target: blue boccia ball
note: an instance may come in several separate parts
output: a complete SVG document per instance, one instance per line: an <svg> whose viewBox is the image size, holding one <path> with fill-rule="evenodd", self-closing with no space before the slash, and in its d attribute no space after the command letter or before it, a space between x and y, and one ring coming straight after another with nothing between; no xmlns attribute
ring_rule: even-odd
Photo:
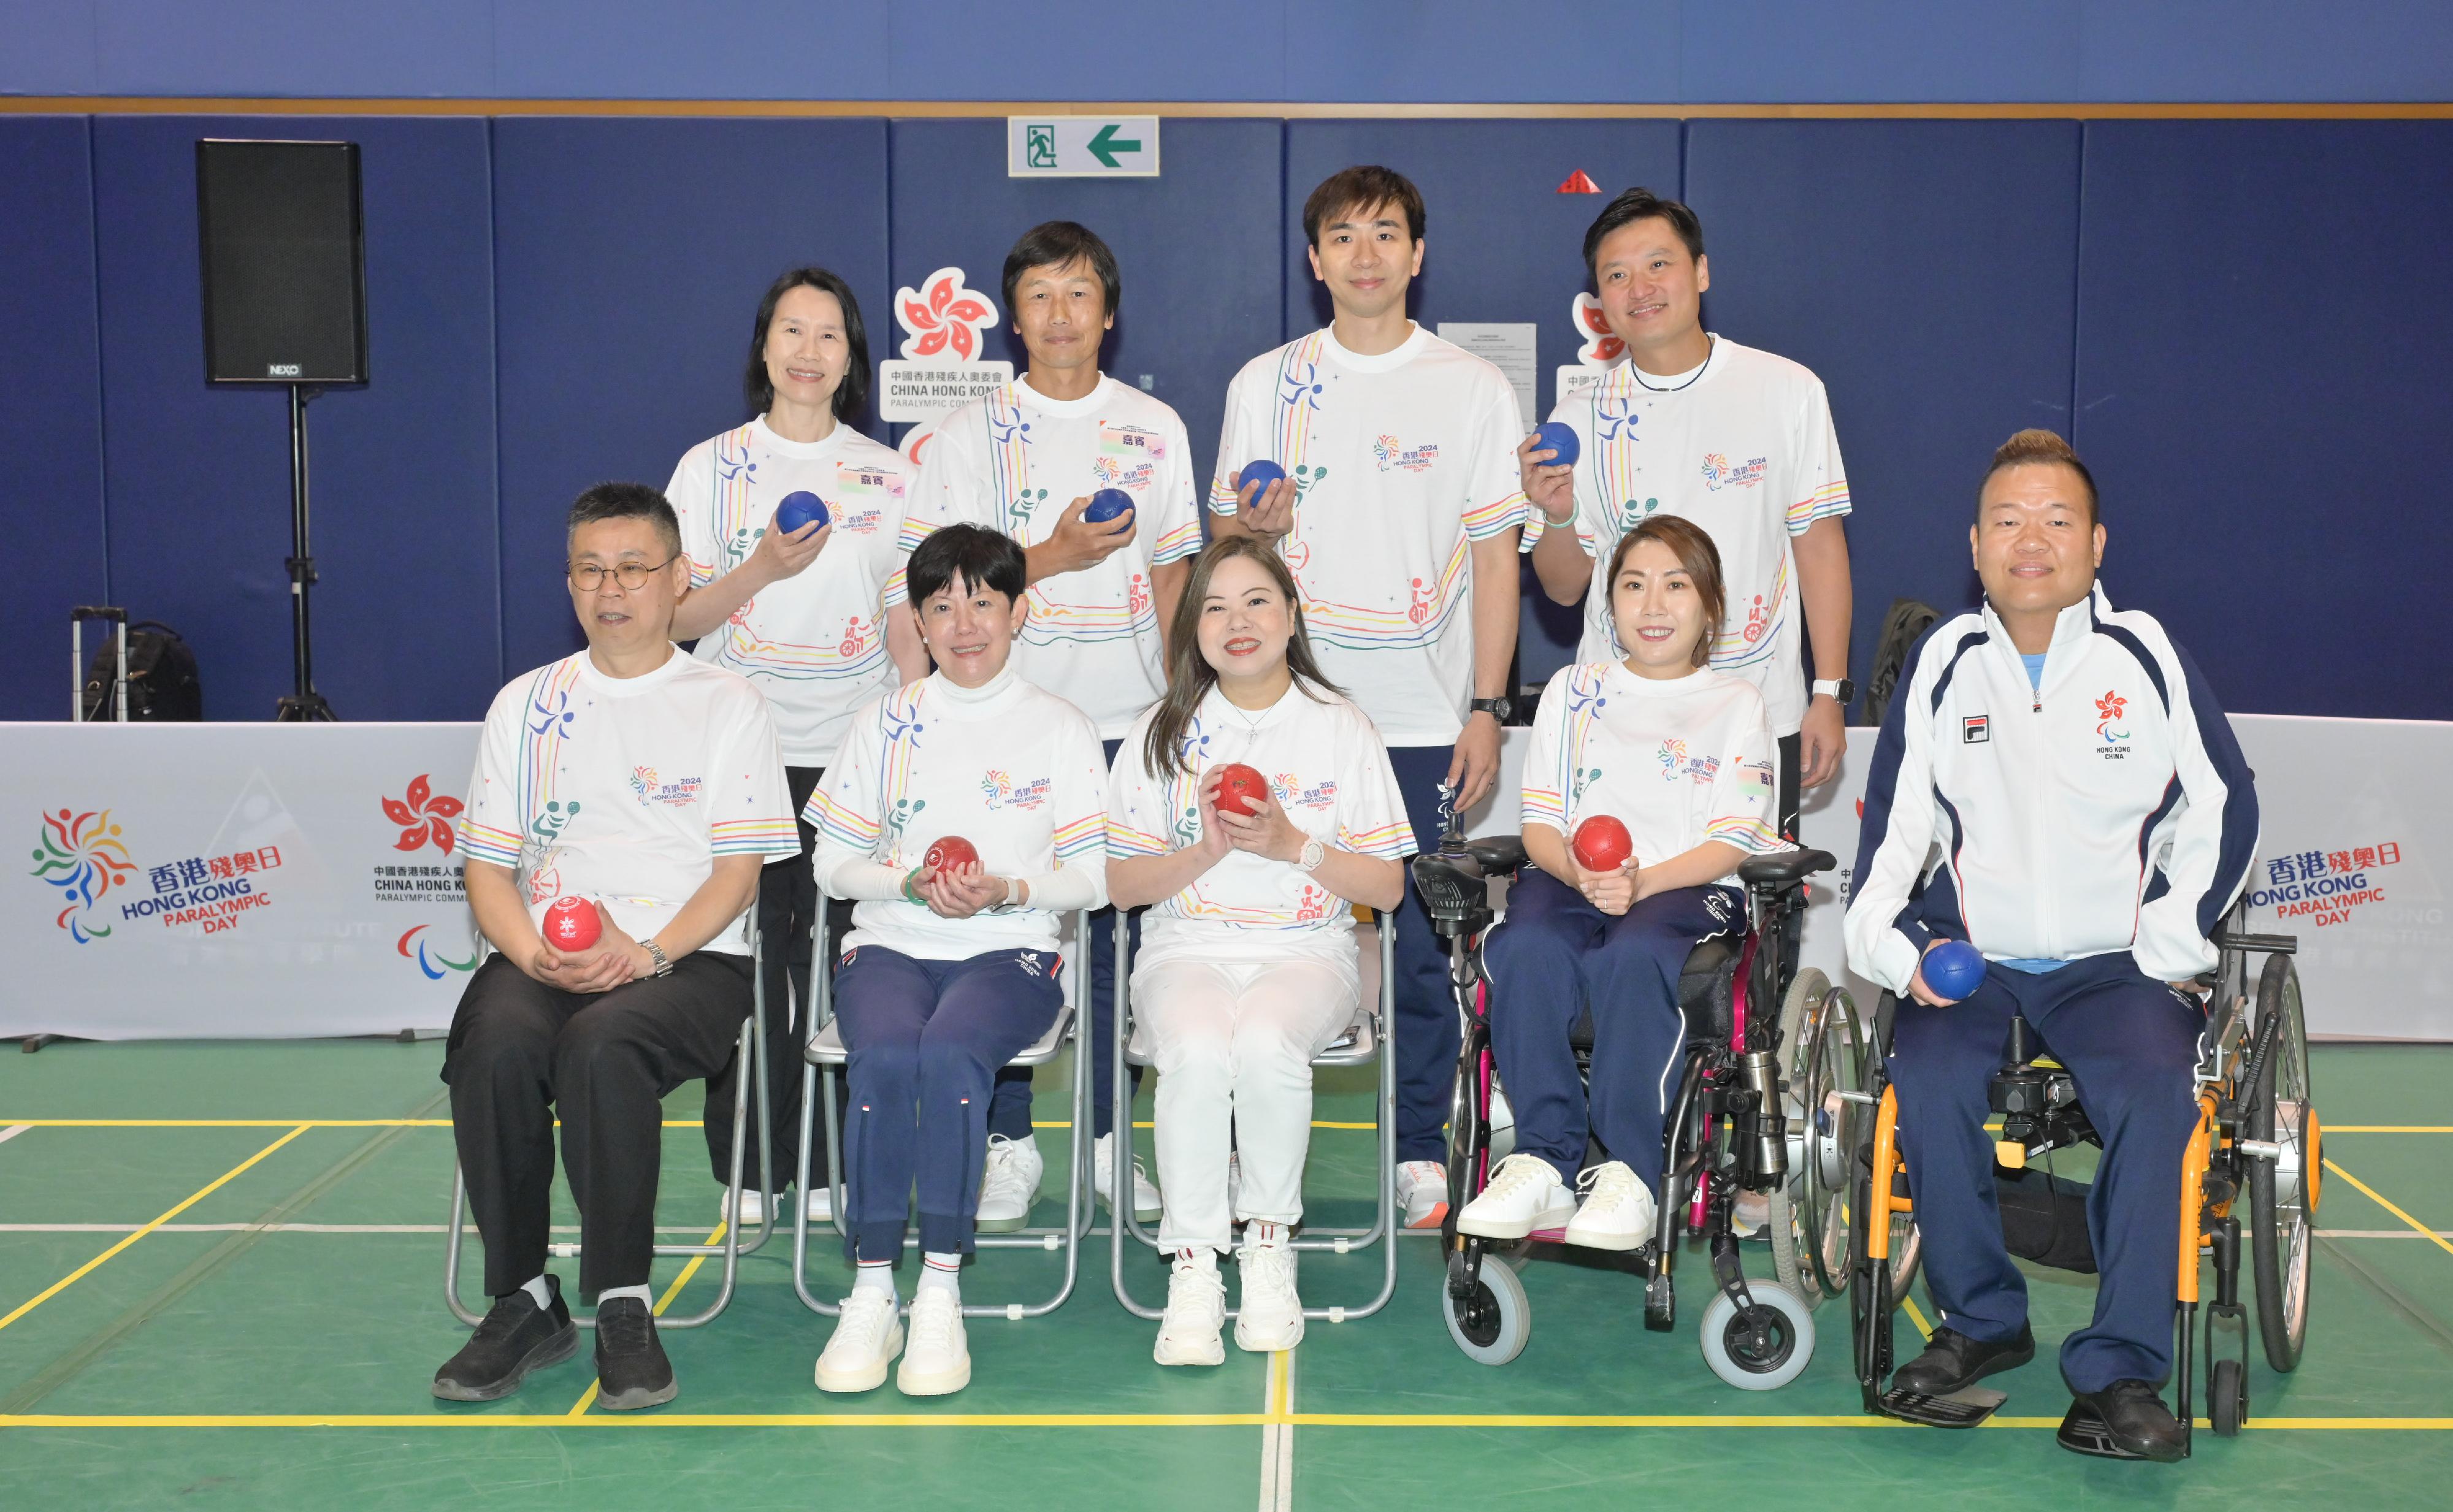
<svg viewBox="0 0 2453 1512"><path fill-rule="evenodd" d="M1939 945L1923 957L1921 968L1926 986L1938 996L1955 1001L1966 998L1983 983L1985 973L1985 960L1978 949L1965 942L1951 940Z"/></svg>
<svg viewBox="0 0 2453 1512"><path fill-rule="evenodd" d="M1109 487L1099 489L1091 496L1083 517L1087 523L1100 524L1109 523L1133 509L1133 500L1126 490Z"/></svg>
<svg viewBox="0 0 2453 1512"><path fill-rule="evenodd" d="M1549 461L1539 466L1573 466L1580 457L1580 442L1574 428L1564 422L1550 421L1540 426L1535 432L1534 452L1550 449L1556 453Z"/></svg>
<svg viewBox="0 0 2453 1512"><path fill-rule="evenodd" d="M1246 463L1239 472L1238 493L1243 493L1257 483L1263 491L1273 483L1284 480L1286 475L1283 468L1268 459L1256 459ZM1257 501L1258 492L1252 496Z"/></svg>
<svg viewBox="0 0 2453 1512"><path fill-rule="evenodd" d="M812 524L822 527L828 523L829 515L825 503L814 492L800 490L787 495L781 502L776 512L776 527L782 533L792 534Z"/></svg>

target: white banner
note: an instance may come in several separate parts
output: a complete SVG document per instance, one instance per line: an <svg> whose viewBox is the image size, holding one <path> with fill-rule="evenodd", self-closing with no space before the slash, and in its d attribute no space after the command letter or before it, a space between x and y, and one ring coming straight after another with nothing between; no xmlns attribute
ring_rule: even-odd
<svg viewBox="0 0 2453 1512"><path fill-rule="evenodd" d="M53 1032L88 1038L277 1038L392 1033L447 1026L476 958L454 832L476 748L478 725L22 724L0 726L0 761L9 774L7 820L31 852L0 910L0 949L10 963L10 988L0 999L0 1037Z"/></svg>
<svg viewBox="0 0 2453 1512"><path fill-rule="evenodd" d="M2453 811L2414 778L2420 773L2453 769L2453 724L2236 715L2233 727L2255 775L2262 817L2260 846L2250 878L2250 929L2298 937L2296 960L2310 1035L2453 1042L2453 927L2448 927L2443 870L2453 854ZM1834 854L1841 869L1818 879L1804 935L1803 959L1846 984L1868 1015L1880 989L1845 971L1841 924L1857 848L1860 805L1876 729L1850 728L1848 757L1836 780L1807 793L1800 820L1803 842ZM1503 750L1501 791L1470 813L1470 832L1486 835L1514 829L1524 748L1530 732L1509 728Z"/></svg>

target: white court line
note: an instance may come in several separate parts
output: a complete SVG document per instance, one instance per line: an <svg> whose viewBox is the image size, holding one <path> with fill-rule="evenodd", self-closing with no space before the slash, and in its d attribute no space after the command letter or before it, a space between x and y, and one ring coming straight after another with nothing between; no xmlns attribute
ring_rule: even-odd
<svg viewBox="0 0 2453 1512"><path fill-rule="evenodd" d="M2415 1229L2363 1230L2359 1229L2320 1229L2313 1230L2317 1237L2332 1239L2414 1239L2432 1236ZM2453 1230L2437 1230L2432 1237L2453 1240Z"/></svg>
<svg viewBox="0 0 2453 1512"><path fill-rule="evenodd" d="M1289 1421L1272 1421L1264 1429L1258 1506L1260 1512L1290 1512L1292 1502L1294 1424ZM1269 1368L1265 1373L1264 1414L1274 1419L1291 1420L1294 1409L1293 1385L1295 1353L1287 1351L1272 1355Z"/></svg>
<svg viewBox="0 0 2453 1512"><path fill-rule="evenodd" d="M148 1228L156 1233L296 1232L301 1233L443 1235L447 1230L444 1224L331 1224L306 1223L257 1224L248 1223L140 1224L0 1224L0 1233L73 1233L126 1234ZM704 1237L705 1225L660 1225L653 1231L663 1235L688 1234ZM549 1232L570 1234L582 1232L578 1225L552 1225Z"/></svg>
<svg viewBox="0 0 2453 1512"><path fill-rule="evenodd" d="M27 1131L32 1125L21 1124L11 1125L0 1130L0 1143L5 1143Z"/></svg>

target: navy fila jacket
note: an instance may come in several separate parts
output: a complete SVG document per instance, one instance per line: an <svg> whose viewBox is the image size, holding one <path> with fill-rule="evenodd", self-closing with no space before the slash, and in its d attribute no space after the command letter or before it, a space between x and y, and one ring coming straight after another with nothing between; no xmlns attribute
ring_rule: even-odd
<svg viewBox="0 0 2453 1512"><path fill-rule="evenodd" d="M2218 956L2207 939L2244 887L2257 845L2259 813L2251 778L2225 717L2195 665L2144 612L2112 610L2099 582L2089 597L2060 613L2037 686L1992 607L1939 624L1913 649L1874 749L1845 934L1851 968L1904 996L1926 945L1937 938L1967 939L1990 959L2073 959L2126 949L2148 978L2178 982L2213 967Z"/></svg>

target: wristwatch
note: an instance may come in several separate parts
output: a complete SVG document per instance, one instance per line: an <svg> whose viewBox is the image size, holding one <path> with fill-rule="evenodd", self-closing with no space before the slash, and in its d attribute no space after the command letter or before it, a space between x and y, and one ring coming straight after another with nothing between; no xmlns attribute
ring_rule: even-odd
<svg viewBox="0 0 2453 1512"><path fill-rule="evenodd" d="M1325 860L1326 848L1322 842L1315 838L1307 838L1300 852L1297 864L1300 869L1307 873L1314 871Z"/></svg>
<svg viewBox="0 0 2453 1512"><path fill-rule="evenodd" d="M1471 711L1491 713L1499 725L1505 726L1508 724L1513 712L1513 700L1507 696L1502 695L1497 697L1473 700L1470 705Z"/></svg>
<svg viewBox="0 0 2453 1512"><path fill-rule="evenodd" d="M1845 677L1836 680L1815 680L1811 686L1811 692L1816 695L1829 694L1844 707L1853 701L1856 686L1851 679Z"/></svg>
<svg viewBox="0 0 2453 1512"><path fill-rule="evenodd" d="M671 973L672 967L665 952L652 939L640 941L641 945L650 954L654 962L654 975L658 977L668 977Z"/></svg>

